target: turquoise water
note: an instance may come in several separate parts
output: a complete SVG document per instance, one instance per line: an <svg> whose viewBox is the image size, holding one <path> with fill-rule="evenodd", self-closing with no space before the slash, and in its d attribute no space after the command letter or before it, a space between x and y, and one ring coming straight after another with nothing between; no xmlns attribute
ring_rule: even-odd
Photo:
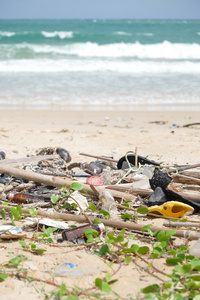
<svg viewBox="0 0 200 300"><path fill-rule="evenodd" d="M0 20L0 100L1 108L17 109L89 109L94 110L107 109L156 110L160 109L167 110L200 110L200 20Z"/></svg>

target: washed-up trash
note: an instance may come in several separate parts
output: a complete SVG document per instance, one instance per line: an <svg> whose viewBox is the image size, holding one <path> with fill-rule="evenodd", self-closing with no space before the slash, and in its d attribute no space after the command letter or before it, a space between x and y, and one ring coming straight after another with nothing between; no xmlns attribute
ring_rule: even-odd
<svg viewBox="0 0 200 300"><path fill-rule="evenodd" d="M196 259L200 259L200 237L195 243L189 250L190 255L196 256L195 257Z"/></svg>
<svg viewBox="0 0 200 300"><path fill-rule="evenodd" d="M99 234L100 235L104 233L105 232L105 228L103 223L101 223L96 225L94 224L88 224L74 228L70 229L67 229L62 232L62 239L64 240L71 241L75 241L80 238L85 238L85 230L88 229L92 229L96 230Z"/></svg>
<svg viewBox="0 0 200 300"><path fill-rule="evenodd" d="M108 211L111 216L116 215L118 211L117 210L116 204L114 199L112 195L109 191L105 190L106 191L102 191L99 195L99 200L101 201L102 205L102 209Z"/></svg>
<svg viewBox="0 0 200 300"><path fill-rule="evenodd" d="M163 191L161 187L157 187L154 191L152 195L149 197L148 202L148 206L158 205L162 205L164 203L168 201L167 197Z"/></svg>
<svg viewBox="0 0 200 300"><path fill-rule="evenodd" d="M84 275L89 274L93 274L96 270L95 268L89 267L77 267L73 265L75 264L69 263L63 263L56 267L57 268L53 271L53 275L56 276L58 276L62 277L67 276L74 278L82 277Z"/></svg>
<svg viewBox="0 0 200 300"><path fill-rule="evenodd" d="M103 183L103 179L101 177L97 176L92 176L87 179L87 184L95 186L101 186Z"/></svg>
<svg viewBox="0 0 200 300"><path fill-rule="evenodd" d="M165 190L171 181L172 179L171 177L161 171L157 168L155 168L153 175L154 176L150 179L149 180L151 188L154 190L155 190L157 186L158 187L162 188L163 191L165 191Z"/></svg>
<svg viewBox="0 0 200 300"><path fill-rule="evenodd" d="M200 203L198 202L193 201L184 197L177 193L171 190L167 189L166 188L165 193L166 195L168 200L171 201L169 200L174 200L179 201L188 205L192 206L194 208L194 212L198 212L200 209Z"/></svg>
<svg viewBox="0 0 200 300"><path fill-rule="evenodd" d="M0 151L0 160L4 160L5 159L6 155L4 151Z"/></svg>
<svg viewBox="0 0 200 300"><path fill-rule="evenodd" d="M157 205L153 206L148 209L148 212L151 213L161 215L168 217L174 218L185 217L185 214L188 212L193 212L194 210L194 208L186 204L181 203L176 201L169 201L159 206Z"/></svg>
<svg viewBox="0 0 200 300"><path fill-rule="evenodd" d="M58 147L57 149L56 147L56 153L67 163L71 161L71 157L69 153L66 149Z"/></svg>
<svg viewBox="0 0 200 300"><path fill-rule="evenodd" d="M126 157L130 164L135 166L135 154L129 154L126 156L124 156L119 159L117 163L117 167L118 169L122 169L122 166L123 162L126 162ZM160 166L160 164L152 160L150 160L144 157L137 155L137 160L139 165L139 163L142 165L146 165L144 164L151 165Z"/></svg>
<svg viewBox="0 0 200 300"><path fill-rule="evenodd" d="M28 217L25 220L23 227L23 229L30 227L34 227L38 225L44 225L48 227L51 227L60 229L65 230L63 229L68 229L69 227L67 223L60 221L55 221L51 219L45 218L41 219Z"/></svg>
<svg viewBox="0 0 200 300"><path fill-rule="evenodd" d="M67 201L70 204L74 203L79 205L80 207L81 208L77 207L77 209L79 212L80 208L84 211L89 207L89 205L86 197L82 195L77 191L73 191L75 192L71 193Z"/></svg>
<svg viewBox="0 0 200 300"><path fill-rule="evenodd" d="M20 193L12 194L14 193L9 193L8 198L8 199L15 203L22 204L27 204L31 203L44 201L45 202L50 202L50 199L47 199L42 197L38 195L34 195L26 193Z"/></svg>
<svg viewBox="0 0 200 300"><path fill-rule="evenodd" d="M16 235L16 237L17 239L17 235L20 235L21 231L22 233L22 229L21 227L17 227L10 225L2 225L4 226L0 226L0 238L5 239L9 239L12 236L13 239L14 238L16 238L14 237L12 235Z"/></svg>
<svg viewBox="0 0 200 300"><path fill-rule="evenodd" d="M94 162L90 162L89 165L86 165L87 168L94 173L99 174L103 171L103 169L101 165L96 162L92 161Z"/></svg>

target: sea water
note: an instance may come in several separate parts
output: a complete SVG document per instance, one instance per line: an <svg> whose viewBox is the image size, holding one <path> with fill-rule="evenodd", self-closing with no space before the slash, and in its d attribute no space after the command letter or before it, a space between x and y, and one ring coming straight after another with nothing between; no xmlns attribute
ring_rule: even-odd
<svg viewBox="0 0 200 300"><path fill-rule="evenodd" d="M0 101L1 109L59 109L121 110L200 110L200 20L0 20Z"/></svg>

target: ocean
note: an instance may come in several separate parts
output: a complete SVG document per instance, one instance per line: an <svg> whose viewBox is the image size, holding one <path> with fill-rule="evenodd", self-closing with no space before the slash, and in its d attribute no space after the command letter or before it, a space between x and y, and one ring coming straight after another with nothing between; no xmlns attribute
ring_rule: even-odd
<svg viewBox="0 0 200 300"><path fill-rule="evenodd" d="M200 110L200 20L0 20L0 101L1 109L25 109L74 110L164 110Z"/></svg>

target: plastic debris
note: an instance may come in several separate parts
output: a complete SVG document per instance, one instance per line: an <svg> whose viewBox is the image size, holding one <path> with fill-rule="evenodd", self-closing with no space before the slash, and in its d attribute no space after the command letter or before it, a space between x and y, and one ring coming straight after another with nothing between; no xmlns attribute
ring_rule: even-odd
<svg viewBox="0 0 200 300"><path fill-rule="evenodd" d="M68 199L68 203L70 204L74 203L76 204L78 203L77 211L78 210L79 212L81 207L81 209L84 211L89 207L88 202L86 197L82 195L77 191L73 191L75 192L71 193ZM80 206L80 208L78 207Z"/></svg>
<svg viewBox="0 0 200 300"><path fill-rule="evenodd" d="M16 235L16 237L17 239L17 235L20 235L22 231L22 228L21 227L17 227L10 225L2 225L4 226L0 226L0 238L4 239L8 239L12 236L10 235ZM15 237L11 237L14 238L15 238Z"/></svg>
<svg viewBox="0 0 200 300"><path fill-rule="evenodd" d="M44 225L50 227L52 227L60 229L65 229L69 228L68 224L64 222L60 221L56 221L46 218L41 219L28 217L25 220L23 227L23 229L27 228L28 227L34 227L38 225Z"/></svg>
<svg viewBox="0 0 200 300"><path fill-rule="evenodd" d="M111 214L109 215L116 215L118 211L117 210L116 203L112 195L109 191L105 190L107 191L104 191L99 194L99 198L102 204L102 209L107 211Z"/></svg>
<svg viewBox="0 0 200 300"><path fill-rule="evenodd" d="M56 276L58 276L62 277L67 276L74 278L82 277L84 275L89 274L93 274L96 270L95 268L89 267L77 267L73 265L75 264L69 263L63 263L56 267L57 268L53 271L53 275Z"/></svg>
<svg viewBox="0 0 200 300"><path fill-rule="evenodd" d="M103 184L103 179L101 177L97 176L92 176L87 179L87 184L95 186L99 186Z"/></svg>
<svg viewBox="0 0 200 300"><path fill-rule="evenodd" d="M200 259L200 237L195 243L189 250L190 255L196 256L195 257L196 259Z"/></svg>
<svg viewBox="0 0 200 300"><path fill-rule="evenodd" d="M149 213L157 214L159 215L163 215L167 217L177 218L181 217L185 217L185 214L188 212L192 212L194 211L193 207L189 206L190 205L185 204L175 201L168 201L162 205L158 206L157 205L153 206L148 209Z"/></svg>

